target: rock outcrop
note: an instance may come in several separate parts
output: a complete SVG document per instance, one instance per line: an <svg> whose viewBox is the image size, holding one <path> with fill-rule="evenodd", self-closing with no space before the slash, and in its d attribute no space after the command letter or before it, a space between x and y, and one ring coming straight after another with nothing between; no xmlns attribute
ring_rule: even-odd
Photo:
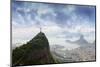
<svg viewBox="0 0 100 67"><path fill-rule="evenodd" d="M12 53L13 53L12 56L12 62L13 66L21 66L26 65L24 66L29 65L34 65L47 64L56 63L50 52L50 49L48 40L43 32L39 32L41 33L38 33L35 37L25 44L21 46L14 49Z"/></svg>

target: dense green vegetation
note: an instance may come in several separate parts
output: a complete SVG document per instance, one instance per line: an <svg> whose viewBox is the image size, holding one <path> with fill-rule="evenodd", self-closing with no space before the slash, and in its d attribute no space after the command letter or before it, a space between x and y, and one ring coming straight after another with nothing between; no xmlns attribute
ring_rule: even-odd
<svg viewBox="0 0 100 67"><path fill-rule="evenodd" d="M50 52L49 44L48 40L45 35L45 34L41 32L39 33L31 40L25 44L24 44L21 46L14 49L12 53L12 62L13 66L25 65L29 65L44 64L57 63L57 60L55 61Z"/></svg>

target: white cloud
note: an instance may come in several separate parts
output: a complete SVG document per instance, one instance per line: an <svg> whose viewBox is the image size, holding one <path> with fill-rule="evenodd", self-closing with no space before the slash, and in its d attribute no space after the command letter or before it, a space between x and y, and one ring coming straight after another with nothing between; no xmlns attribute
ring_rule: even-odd
<svg viewBox="0 0 100 67"><path fill-rule="evenodd" d="M67 38L65 37L64 36L69 35L72 36L72 34L68 34L67 32L72 33L74 34L75 33L79 33L84 35L87 41L92 41L90 42L94 41L95 37L95 29L88 25L83 25L85 24L81 25L77 25L77 26L73 28L63 27L63 28L59 26L54 22L49 21L45 21L47 22L45 23L44 24L45 20L43 20L39 19L41 20L37 19L41 22L42 26L41 25L42 29L42 30L46 35L49 41L50 45L58 44L65 45L69 48L67 49L72 49L69 43L68 45L66 42ZM13 42L18 43L19 42L20 43L24 43L30 40L40 31L39 26L38 26L35 24L31 25L33 26L20 27L22 26L18 27L13 27L12 33L13 37L12 35L13 38ZM72 40L75 39L73 40L80 38L78 37L79 38L74 37L72 38L68 38L68 39ZM76 44L76 47L74 43L72 46L74 48L78 47ZM62 36L64 37L56 38L59 36ZM67 33L63 33L65 34L62 33L65 32ZM17 25L16 23L15 25Z"/></svg>
<svg viewBox="0 0 100 67"><path fill-rule="evenodd" d="M71 5L67 5L62 11L66 14L70 16L71 14L72 16L75 10L75 6Z"/></svg>
<svg viewBox="0 0 100 67"><path fill-rule="evenodd" d="M70 49L78 47L76 44L72 44L66 43L67 37L66 39L66 35L72 36L72 34L68 34L71 33L73 33L73 35L75 34L83 34L88 41L93 41L95 38L95 28L92 26L90 26L92 25L87 23L91 21L89 21L85 19L80 16L79 16L74 13L75 7L73 6L67 6L66 9L63 10L65 13L66 14L71 16L71 18L64 22L67 22L63 25L64 27L59 26L56 21L42 19L39 17L43 14L50 13L54 16L56 16L56 13L55 15L54 10L44 6L36 6L39 7L37 10L38 15L35 16L35 20L31 19L30 15L26 13L32 11L33 9L33 7L28 8L30 9L26 8L23 10L26 12L24 17L27 17L25 18L29 21L27 22L28 24L24 24L26 23L25 19L18 13L17 12L17 16L16 14L17 18L18 21L16 21L15 22L16 17L15 19L13 19L12 24L13 25L12 28L12 37L13 43L24 43L32 39L40 30L39 28L42 27L42 30L46 35L50 43L50 45L58 44L61 45L65 45L68 49L72 48ZM76 37L72 37L74 38L69 38L67 39L73 40L78 38ZM22 11L22 9L20 8L17 9ZM19 23L17 22L19 21L22 23ZM57 37L60 36L60 38ZM29 24L30 24L30 26L28 25ZM34 8L35 10L35 7ZM66 33L63 33L64 32Z"/></svg>

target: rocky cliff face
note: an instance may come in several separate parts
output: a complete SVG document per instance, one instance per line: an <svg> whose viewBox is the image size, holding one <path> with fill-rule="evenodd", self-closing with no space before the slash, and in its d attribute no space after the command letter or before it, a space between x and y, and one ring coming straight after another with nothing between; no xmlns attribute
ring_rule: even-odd
<svg viewBox="0 0 100 67"><path fill-rule="evenodd" d="M13 50L12 58L12 62L13 66L29 65L46 64L55 63L55 61L52 56L50 52L49 44L48 40L43 32L41 32L37 34L33 39L28 42L26 42L28 43L23 45L19 47L17 47L17 48Z"/></svg>

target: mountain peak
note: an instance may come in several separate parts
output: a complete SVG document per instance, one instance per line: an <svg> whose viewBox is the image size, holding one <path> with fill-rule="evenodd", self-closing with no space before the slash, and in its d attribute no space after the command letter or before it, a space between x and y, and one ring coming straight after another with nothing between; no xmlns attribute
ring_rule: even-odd
<svg viewBox="0 0 100 67"><path fill-rule="evenodd" d="M80 45L81 46L86 46L90 44L85 40L85 39L83 35L80 35L80 38L78 40L74 41L67 40L67 42Z"/></svg>
<svg viewBox="0 0 100 67"><path fill-rule="evenodd" d="M88 43L85 39L83 35L80 35L80 37L78 41L77 39L77 43L82 44L88 44Z"/></svg>
<svg viewBox="0 0 100 67"><path fill-rule="evenodd" d="M13 64L16 66L25 65L29 65L44 64L55 63L55 62L50 52L50 49L48 40L43 32L40 31L35 37L28 42L26 43L28 44L25 44L19 47L14 50L13 51Z"/></svg>
<svg viewBox="0 0 100 67"><path fill-rule="evenodd" d="M82 35L80 35L80 39L84 39L84 36Z"/></svg>

